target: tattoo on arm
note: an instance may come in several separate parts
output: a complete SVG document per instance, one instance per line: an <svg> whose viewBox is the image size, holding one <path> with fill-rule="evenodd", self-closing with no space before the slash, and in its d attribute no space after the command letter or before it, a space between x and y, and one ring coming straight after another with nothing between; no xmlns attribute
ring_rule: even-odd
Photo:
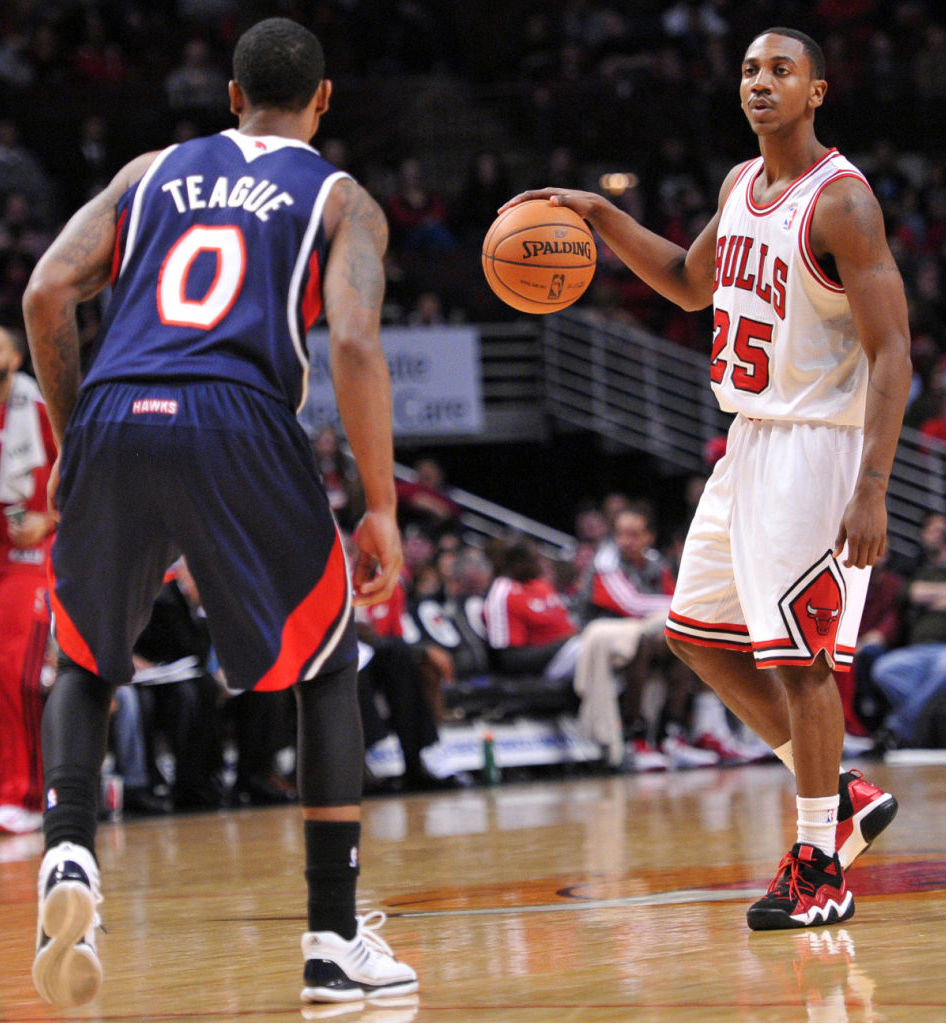
<svg viewBox="0 0 946 1024"><path fill-rule="evenodd" d="M48 357L43 375L43 390L51 418L55 416L60 422L52 424L61 437L76 401L80 380L78 333L74 308L58 310L49 335Z"/></svg>
<svg viewBox="0 0 946 1024"><path fill-rule="evenodd" d="M387 242L387 226L383 215L374 200L359 186L349 179L344 179L338 186L344 197L341 216L354 229L349 233L344 252L344 275L346 283L360 296L367 307L380 309L385 286L382 258Z"/></svg>
<svg viewBox="0 0 946 1024"><path fill-rule="evenodd" d="M81 219L74 222L65 229L51 255L52 259L61 262L71 269L75 277L78 300L83 301L94 296L108 282L110 263L106 254L110 254L113 242L116 219L116 206L113 198L106 191L88 204Z"/></svg>
<svg viewBox="0 0 946 1024"><path fill-rule="evenodd" d="M41 386L54 432L60 439L76 399L80 380L79 331L76 316L77 305L98 293L108 280L115 234L116 200L115 188L110 187L83 207L68 223L40 260L35 273L37 284L27 317L27 327L35 372Z"/></svg>

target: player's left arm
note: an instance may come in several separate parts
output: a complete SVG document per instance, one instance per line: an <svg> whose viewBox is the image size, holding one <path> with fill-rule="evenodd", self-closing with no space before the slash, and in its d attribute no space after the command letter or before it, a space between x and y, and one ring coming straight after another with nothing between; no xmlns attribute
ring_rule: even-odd
<svg viewBox="0 0 946 1024"><path fill-rule="evenodd" d="M389 231L382 210L366 190L349 178L342 178L331 188L324 212L325 227L331 240L323 287L324 306L328 323L332 375L339 413L357 464L367 508L353 535L360 553L352 571L355 604L370 604L388 600L397 584L403 559L397 516L397 501L394 480L390 374L379 334L385 280L383 260Z"/></svg>
<svg viewBox="0 0 946 1024"><path fill-rule="evenodd" d="M75 403L80 382L79 337L76 309L79 304L92 298L108 283L116 236L118 202L125 191L140 179L158 153L149 153L138 157L120 170L106 188L75 213L40 259L32 274L23 298L24 318L34 369L43 394L57 446L61 445L67 422Z"/></svg>
<svg viewBox="0 0 946 1024"><path fill-rule="evenodd" d="M832 255L851 307L858 338L869 363L869 380L866 403L863 453L854 492L844 512L834 549L837 558L846 542L849 550L844 565L862 567L871 565L886 549L887 517L885 499L911 382L910 339L906 299L902 279L887 243L880 206L870 189L857 178L844 178L830 184L819 199L811 226L811 244L816 255Z"/></svg>

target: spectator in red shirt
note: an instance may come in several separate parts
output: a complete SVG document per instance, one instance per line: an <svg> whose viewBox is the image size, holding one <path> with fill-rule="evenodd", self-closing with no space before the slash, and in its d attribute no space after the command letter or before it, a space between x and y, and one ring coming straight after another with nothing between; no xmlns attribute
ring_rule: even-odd
<svg viewBox="0 0 946 1024"><path fill-rule="evenodd" d="M0 832L35 832L42 824L40 809L42 785L40 726L42 710L41 675L49 632L49 615L46 597L46 565L55 524L46 510L46 487L57 452L44 403L33 377L19 372L25 353L25 342L21 335L0 328L0 503L4 514L0 523Z"/></svg>
<svg viewBox="0 0 946 1024"><path fill-rule="evenodd" d="M571 679L579 645L577 627L570 617L564 601L553 585L543 574L541 561L535 544L526 537L514 541L503 551L502 562L487 594L484 609L488 641L498 672L511 675L544 675L551 680Z"/></svg>

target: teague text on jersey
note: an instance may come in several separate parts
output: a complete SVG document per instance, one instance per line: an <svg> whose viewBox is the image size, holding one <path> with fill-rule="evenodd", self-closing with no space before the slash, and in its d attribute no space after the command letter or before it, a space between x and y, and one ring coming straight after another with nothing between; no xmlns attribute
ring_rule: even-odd
<svg viewBox="0 0 946 1024"><path fill-rule="evenodd" d="M524 259L532 259L538 256L566 254L572 254L582 256L591 261L592 256L590 241L580 241L558 240L553 241L530 239L526 239L522 241Z"/></svg>
<svg viewBox="0 0 946 1024"><path fill-rule="evenodd" d="M220 176L208 188L203 175L195 174L169 181L162 185L161 189L171 197L179 214L189 210L238 208L254 214L262 221L268 221L270 213L295 202L289 192L279 191L279 186L266 179L258 180L250 176L241 176L231 185L228 177Z"/></svg>
<svg viewBox="0 0 946 1024"><path fill-rule="evenodd" d="M786 308L786 286L788 267L784 261L777 257L769 259L769 245L763 244L756 245L756 240L746 235L721 236L717 238L714 290L723 287L734 287L755 293L764 301L769 303L780 319L784 319Z"/></svg>

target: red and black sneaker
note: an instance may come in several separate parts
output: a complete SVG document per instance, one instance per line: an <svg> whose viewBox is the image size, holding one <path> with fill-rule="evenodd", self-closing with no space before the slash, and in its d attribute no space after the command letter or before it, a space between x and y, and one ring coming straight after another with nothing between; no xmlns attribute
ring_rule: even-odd
<svg viewBox="0 0 946 1024"><path fill-rule="evenodd" d="M810 844L796 843L780 863L777 873L765 896L748 909L747 916L748 926L754 930L774 930L828 925L846 920L854 915L854 895L848 890L837 854L831 857Z"/></svg>
<svg viewBox="0 0 946 1024"><path fill-rule="evenodd" d="M842 870L847 870L858 856L863 853L893 820L898 810L898 803L893 795L884 791L864 778L862 772L855 769L843 773L840 778L838 820L836 831L836 847Z"/></svg>

